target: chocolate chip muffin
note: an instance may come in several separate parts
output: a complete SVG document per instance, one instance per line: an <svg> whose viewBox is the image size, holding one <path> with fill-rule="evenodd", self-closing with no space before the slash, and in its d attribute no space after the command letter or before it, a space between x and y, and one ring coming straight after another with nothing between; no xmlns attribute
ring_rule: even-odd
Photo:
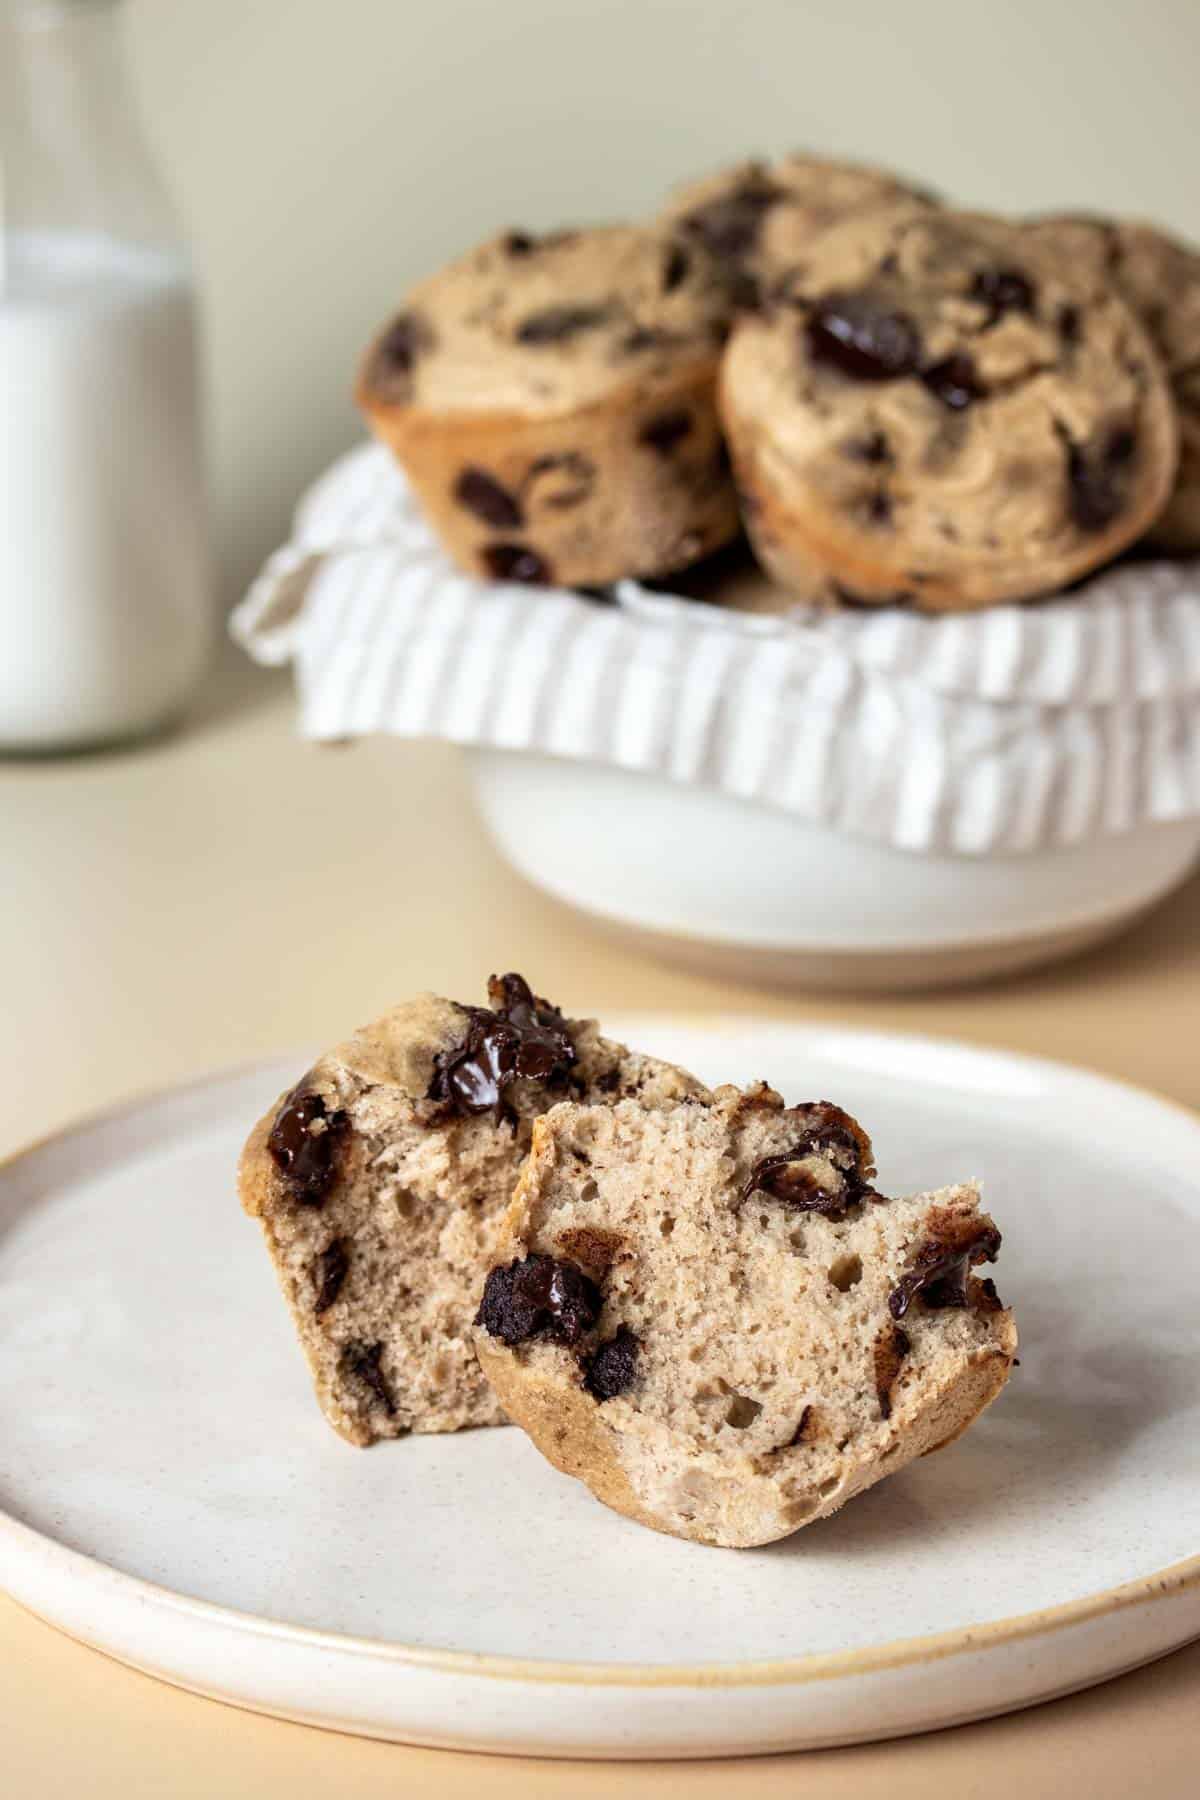
<svg viewBox="0 0 1200 1800"><path fill-rule="evenodd" d="M888 203L905 202L919 208L937 204L934 195L890 172L865 165L796 152L773 163L751 161L684 185L674 193L663 215L664 222L710 251L730 272L741 303L753 306L798 264L814 237L830 226Z"/></svg>
<svg viewBox="0 0 1200 1800"><path fill-rule="evenodd" d="M765 315L743 317L731 341L722 372L721 405L749 534L761 562L780 583L808 600L873 604L902 601L930 611L965 609L1052 593L1106 563L1153 525L1171 494L1178 457L1175 412L1165 372L1143 326L1110 284L1035 233L1005 221L899 206L829 228Z"/></svg>
<svg viewBox="0 0 1200 1800"><path fill-rule="evenodd" d="M870 1142L855 1121L828 1102L790 1108L770 1088L719 1089L712 1100L655 1112L624 1101L607 1108L564 1102L534 1122L533 1143L476 1317L480 1363L505 1409L557 1468L580 1478L607 1505L656 1530L710 1544L739 1547L768 1543L840 1508L850 1497L963 1432L1006 1383L1018 1343L1012 1316L973 1266L994 1260L1001 1237L969 1184L908 1199L887 1199L876 1190Z"/></svg>
<svg viewBox="0 0 1200 1800"><path fill-rule="evenodd" d="M374 432L395 452L443 546L465 570L495 580L589 586L679 570L730 540L738 531L737 508L715 410L716 372L730 314L728 283L704 248L657 229L608 227L535 236L510 230L418 286L367 354L356 396Z"/></svg>
<svg viewBox="0 0 1200 1800"><path fill-rule="evenodd" d="M1110 278L1139 315L1166 368L1178 413L1180 432L1180 460L1172 495L1147 534L1149 543L1176 554L1200 553L1200 254L1148 223L1061 216L1033 222L1033 230L1078 266L1089 266L1097 279Z"/></svg>
<svg viewBox="0 0 1200 1800"><path fill-rule="evenodd" d="M707 1091L682 1071L602 1038L593 1022L570 1021L513 974L491 980L487 1007L465 1006L428 994L396 1008L323 1057L255 1128L242 1155L238 1181L244 1209L258 1219L327 1419L351 1443L504 1422L504 1414L481 1376L471 1344L471 1321L537 1115L568 1095L599 1105L619 1101L664 1106Z"/></svg>

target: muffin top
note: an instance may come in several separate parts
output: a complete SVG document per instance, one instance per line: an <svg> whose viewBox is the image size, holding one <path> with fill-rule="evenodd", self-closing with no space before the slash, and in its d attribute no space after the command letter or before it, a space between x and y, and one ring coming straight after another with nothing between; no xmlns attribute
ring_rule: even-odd
<svg viewBox="0 0 1200 1800"><path fill-rule="evenodd" d="M1009 221L896 205L825 231L766 317L744 319L731 344L723 379L728 407L767 430L773 467L793 469L806 500L855 539L868 535L880 560L903 559L906 589L968 563L984 579L990 562L1009 569L1003 586L1020 593L1025 576L1068 577L1073 565L1090 566L1111 538L1128 541L1148 524L1169 493L1177 456L1174 414L1162 366L1143 328L1106 277Z"/></svg>
<svg viewBox="0 0 1200 1800"><path fill-rule="evenodd" d="M1200 549L1200 253L1148 223L1063 215L1032 221L1031 229L1040 240L1050 243L1077 265L1089 268L1094 279L1110 278L1139 315L1165 365L1179 413L1182 454L1173 497L1154 527L1154 538L1184 552Z"/></svg>
<svg viewBox="0 0 1200 1800"><path fill-rule="evenodd" d="M646 392L668 385L682 366L718 358L731 313L727 281L705 248L665 229L612 226L555 232L541 237L513 230L490 240L418 285L369 351L359 387L363 404L473 414L501 412L552 415L594 404L629 383Z"/></svg>

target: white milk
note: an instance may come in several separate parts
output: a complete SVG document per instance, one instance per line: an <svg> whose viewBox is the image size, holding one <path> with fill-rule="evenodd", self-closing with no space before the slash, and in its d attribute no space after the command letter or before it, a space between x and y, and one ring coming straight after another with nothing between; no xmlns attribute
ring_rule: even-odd
<svg viewBox="0 0 1200 1800"><path fill-rule="evenodd" d="M204 668L216 625L209 590L192 288L186 269L169 257L78 234L30 234L9 236L0 299L0 747L37 750L116 739L151 730L178 711Z"/></svg>

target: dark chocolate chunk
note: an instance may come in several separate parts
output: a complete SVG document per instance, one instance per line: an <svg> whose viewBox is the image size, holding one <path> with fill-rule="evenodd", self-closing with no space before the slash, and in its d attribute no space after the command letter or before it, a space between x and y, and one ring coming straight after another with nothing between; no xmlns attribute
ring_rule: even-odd
<svg viewBox="0 0 1200 1800"><path fill-rule="evenodd" d="M379 342L376 355L380 364L394 371L410 372L418 356L430 346L431 336L428 325L415 313L403 313L386 330Z"/></svg>
<svg viewBox="0 0 1200 1800"><path fill-rule="evenodd" d="M530 254L537 248L537 240L529 233L518 230L514 230L507 233L502 241L505 252L511 256L522 257Z"/></svg>
<svg viewBox="0 0 1200 1800"><path fill-rule="evenodd" d="M314 1267L314 1282L318 1290L314 1310L317 1315L324 1313L336 1300L342 1287L349 1265L348 1249L345 1240L336 1238L316 1260Z"/></svg>
<svg viewBox="0 0 1200 1800"><path fill-rule="evenodd" d="M675 335L664 329L657 327L636 326L622 341L621 346L622 353L637 354L648 350L664 348L677 341Z"/></svg>
<svg viewBox="0 0 1200 1800"><path fill-rule="evenodd" d="M530 315L516 328L515 336L518 342L529 345L541 345L562 342L606 322L610 315L609 307L601 305L575 305L565 304L552 306Z"/></svg>
<svg viewBox="0 0 1200 1800"><path fill-rule="evenodd" d="M527 499L532 495L537 505L557 510L569 510L589 498L595 485L596 467L590 458L578 452L548 453L531 463L522 485L522 497Z"/></svg>
<svg viewBox="0 0 1200 1800"><path fill-rule="evenodd" d="M551 1085L560 1084L578 1057L560 1011L534 995L522 977L512 973L489 980L490 1008L466 1007L468 1026L463 1041L455 1050L438 1054L428 1098L446 1101L464 1116L500 1110L507 1087L517 1080L535 1080Z"/></svg>
<svg viewBox="0 0 1200 1800"><path fill-rule="evenodd" d="M983 268L975 274L970 291L971 297L990 309L989 324L993 324L1006 313L1016 311L1032 313L1035 303L1035 290L1032 281L1021 269L1010 267Z"/></svg>
<svg viewBox="0 0 1200 1800"><path fill-rule="evenodd" d="M792 1436L782 1448L799 1446L805 1439L806 1433L813 1418L814 1409L811 1404L805 1406L802 1411L798 1423Z"/></svg>
<svg viewBox="0 0 1200 1800"><path fill-rule="evenodd" d="M691 433L694 421L690 412L683 408L677 408L654 416L640 427L638 434L638 442L662 455L668 455L679 442Z"/></svg>
<svg viewBox="0 0 1200 1800"><path fill-rule="evenodd" d="M533 585L547 585L552 579L550 566L537 552L528 546L517 543L502 542L485 546L481 553L486 573L494 579Z"/></svg>
<svg viewBox="0 0 1200 1800"><path fill-rule="evenodd" d="M336 1153L348 1125L347 1115L340 1110L330 1114L324 1099L301 1083L286 1098L275 1120L268 1139L268 1150L294 1200L307 1205L321 1205L336 1177Z"/></svg>
<svg viewBox="0 0 1200 1800"><path fill-rule="evenodd" d="M956 352L922 371L922 381L931 393L946 406L955 411L963 410L985 395L986 391L980 379L972 358L964 352Z"/></svg>
<svg viewBox="0 0 1200 1800"><path fill-rule="evenodd" d="M926 1305L934 1309L967 1307L970 1302L968 1279L971 1267L980 1262L995 1262L1002 1236L996 1226L969 1218L949 1221L945 1231L936 1233L919 1248L910 1268L889 1296L889 1309L894 1319L902 1318L917 1295L921 1295Z"/></svg>
<svg viewBox="0 0 1200 1800"><path fill-rule="evenodd" d="M691 264L691 259L686 249L681 244L671 244L667 251L664 264L662 282L663 291L668 293L677 289L687 277Z"/></svg>
<svg viewBox="0 0 1200 1800"><path fill-rule="evenodd" d="M907 1334L899 1324L889 1322L877 1336L873 1349L874 1379L881 1417L885 1419L890 1418L892 1410L891 1391L899 1373L903 1360L912 1347Z"/></svg>
<svg viewBox="0 0 1200 1800"><path fill-rule="evenodd" d="M829 1102L819 1102L806 1109L811 1122L795 1145L786 1151L764 1157L755 1164L741 1191L746 1201L758 1190L800 1212L816 1212L828 1217L840 1217L850 1205L875 1193L869 1182L875 1171L869 1157L869 1142L849 1114ZM832 1167L837 1180L827 1187L803 1164L811 1157L822 1156Z"/></svg>
<svg viewBox="0 0 1200 1800"><path fill-rule="evenodd" d="M596 1325L603 1302L599 1289L575 1264L536 1254L493 1268L487 1277L481 1303L474 1322L511 1347L534 1338L543 1338L573 1346Z"/></svg>
<svg viewBox="0 0 1200 1800"><path fill-rule="evenodd" d="M599 1402L610 1400L628 1389L636 1378L640 1342L627 1326L621 1325L613 1338L602 1343L591 1356L581 1359L584 1389Z"/></svg>
<svg viewBox="0 0 1200 1800"><path fill-rule="evenodd" d="M1080 529L1087 532L1103 530L1119 516L1125 504L1129 471L1136 457L1137 443L1135 432L1128 426L1119 426L1111 430L1098 441L1081 445L1071 438L1064 427L1058 428L1066 448L1068 501L1071 516Z"/></svg>
<svg viewBox="0 0 1200 1800"><path fill-rule="evenodd" d="M906 315L865 292L832 293L817 302L809 316L806 329L810 352L816 361L830 365L851 378L866 381L887 381L916 373L921 361L921 343L916 324Z"/></svg>
<svg viewBox="0 0 1200 1800"><path fill-rule="evenodd" d="M520 528L524 525L524 516L518 499L494 477L484 470L475 466L468 466L460 472L454 488L454 497L457 503L493 528Z"/></svg>
<svg viewBox="0 0 1200 1800"><path fill-rule="evenodd" d="M853 438L844 441L841 447L843 454L852 460L878 466L889 466L892 461L892 455L888 439L882 431L875 430L861 437Z"/></svg>
<svg viewBox="0 0 1200 1800"><path fill-rule="evenodd" d="M380 1342L369 1345L357 1340L348 1343L342 1354L341 1363L344 1374L361 1381L389 1416L394 1416L396 1410L392 1395L380 1365L384 1347Z"/></svg>
<svg viewBox="0 0 1200 1800"><path fill-rule="evenodd" d="M749 254L756 244L766 212L782 197L782 191L761 172L756 171L749 175L733 190L693 210L681 222L684 229L697 237L714 256L721 260L735 260Z"/></svg>

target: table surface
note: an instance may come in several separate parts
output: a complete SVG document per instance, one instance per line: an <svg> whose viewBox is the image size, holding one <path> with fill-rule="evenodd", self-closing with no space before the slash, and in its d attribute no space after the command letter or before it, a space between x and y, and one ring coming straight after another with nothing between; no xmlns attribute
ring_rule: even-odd
<svg viewBox="0 0 1200 1800"><path fill-rule="evenodd" d="M462 762L449 746L378 742L333 750L293 741L287 684L226 660L183 732L139 749L50 762L0 763L0 980L9 1024L0 1117L0 1154L106 1104L221 1064L335 1038L407 993L425 987L470 997L493 967L519 967L577 1012L733 1010L952 1035L1088 1064L1200 1107L1200 878L1116 944L1047 972L961 992L884 998L770 994L656 965L527 887L499 860L473 815ZM14 1798L79 1790L96 1800L145 1794L260 1799L293 1794L495 1796L663 1796L683 1781L692 1795L927 1796L931 1789L977 1798L1055 1793L1193 1795L1200 1756L1200 1643L1105 1687L1007 1718L885 1745L706 1765L592 1765L497 1759L372 1743L253 1716L181 1693L71 1642L0 1598L4 1788Z"/></svg>

